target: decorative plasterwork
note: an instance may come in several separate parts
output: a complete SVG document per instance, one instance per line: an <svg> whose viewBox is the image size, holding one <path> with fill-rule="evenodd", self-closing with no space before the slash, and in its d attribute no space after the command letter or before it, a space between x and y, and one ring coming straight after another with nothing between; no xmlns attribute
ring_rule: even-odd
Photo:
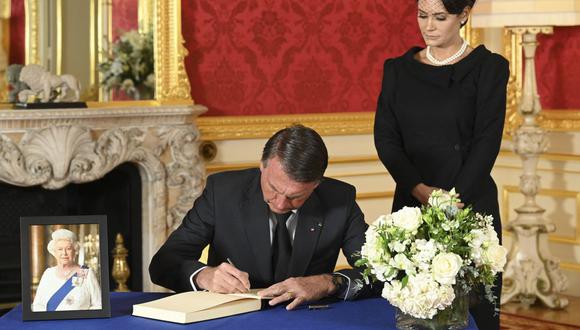
<svg viewBox="0 0 580 330"><path fill-rule="evenodd" d="M203 106L181 107L160 107L148 110L139 108L22 111L6 110L0 112L0 181L19 186L40 185L47 189L58 189L68 184L90 182L101 178L122 163L131 162L138 166L142 181L143 273L143 290L158 289L150 282L147 269L150 260L169 234L179 223L196 198L202 191L205 170L197 152L200 133L193 123L193 118L206 110Z"/></svg>

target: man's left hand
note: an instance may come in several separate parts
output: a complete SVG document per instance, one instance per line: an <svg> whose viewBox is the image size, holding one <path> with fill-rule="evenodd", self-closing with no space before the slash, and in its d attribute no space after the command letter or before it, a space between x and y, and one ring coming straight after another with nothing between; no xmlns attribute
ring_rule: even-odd
<svg viewBox="0 0 580 330"><path fill-rule="evenodd" d="M257 293L262 297L273 297L269 303L272 306L285 302L291 301L286 308L287 310L291 310L305 302L318 300L332 294L336 291L336 287L333 283L331 274L323 274L314 276L290 278L282 282L273 285Z"/></svg>

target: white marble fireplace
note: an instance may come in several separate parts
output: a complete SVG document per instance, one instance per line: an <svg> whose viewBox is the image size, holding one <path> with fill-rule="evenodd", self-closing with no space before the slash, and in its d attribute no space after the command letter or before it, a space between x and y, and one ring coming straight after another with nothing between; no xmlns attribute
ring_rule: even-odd
<svg viewBox="0 0 580 330"><path fill-rule="evenodd" d="M159 288L151 283L147 270L150 260L170 232L176 227L201 191L203 186L204 170L203 163L198 154L199 131L195 125L195 118L208 109L199 105L175 105L137 106L125 105L78 109L32 110L0 110L0 181L17 186L41 186L46 189L58 189L70 183L84 183L98 180L122 163L129 162L135 164L139 170L142 188L142 251L143 291L154 291Z"/></svg>

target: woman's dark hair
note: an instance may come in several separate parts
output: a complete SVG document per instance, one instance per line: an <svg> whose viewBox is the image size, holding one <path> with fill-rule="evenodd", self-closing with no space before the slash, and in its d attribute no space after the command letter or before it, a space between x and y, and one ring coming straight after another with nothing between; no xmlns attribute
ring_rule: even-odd
<svg viewBox="0 0 580 330"><path fill-rule="evenodd" d="M264 147L261 161L265 168L269 160L277 156L286 174L293 180L297 182L314 182L322 179L328 164L328 153L325 145L320 135L312 129L301 125L296 124L276 132L267 142Z"/></svg>
<svg viewBox="0 0 580 330"><path fill-rule="evenodd" d="M457 15L462 13L463 10L467 7L468 7L472 8L477 0L441 0L444 6L449 13Z"/></svg>
<svg viewBox="0 0 580 330"><path fill-rule="evenodd" d="M441 1L448 13L452 14L457 15L461 14L466 7L468 7L473 8L474 4L475 4L476 0L441 0ZM466 21L467 23L467 18L465 21L461 26L465 25Z"/></svg>

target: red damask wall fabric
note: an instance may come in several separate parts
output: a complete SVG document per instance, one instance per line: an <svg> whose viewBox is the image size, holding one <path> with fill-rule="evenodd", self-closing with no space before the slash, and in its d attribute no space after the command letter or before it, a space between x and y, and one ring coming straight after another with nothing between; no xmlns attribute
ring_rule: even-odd
<svg viewBox="0 0 580 330"><path fill-rule="evenodd" d="M112 0L112 32L113 37L112 40L116 40L122 33L135 29L138 29L138 0Z"/></svg>
<svg viewBox="0 0 580 330"><path fill-rule="evenodd" d="M9 46L9 54L8 56L9 64L24 64L25 60L25 15L24 0L11 0L11 15L9 20L10 24Z"/></svg>
<svg viewBox="0 0 580 330"><path fill-rule="evenodd" d="M186 67L192 87L192 96L195 102L209 106L209 115L243 115L374 111L382 77L382 64L386 58L399 56L412 46L423 44L416 22L415 1L399 0L321 0L314 1L292 0L252 0L242 1L220 0L182 0L183 35L189 55L186 59Z"/></svg>
<svg viewBox="0 0 580 330"><path fill-rule="evenodd" d="M573 27L555 27L553 35L538 35L539 44L536 54L536 71L537 75L538 89L540 96L540 101L544 109L580 109L580 27L577 26Z"/></svg>

